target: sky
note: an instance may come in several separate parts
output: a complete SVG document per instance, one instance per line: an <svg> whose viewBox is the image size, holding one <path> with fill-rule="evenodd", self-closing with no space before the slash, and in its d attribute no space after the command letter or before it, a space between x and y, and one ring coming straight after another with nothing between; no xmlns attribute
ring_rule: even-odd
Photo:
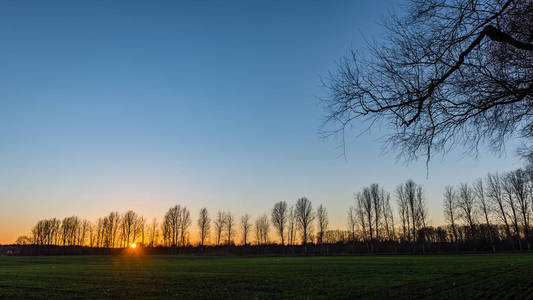
<svg viewBox="0 0 533 300"><path fill-rule="evenodd" d="M363 51L368 41L383 37L382 22L391 11L402 9L402 0L389 1L190 1L1 1L0 9L0 243L13 242L19 235L28 233L38 219L76 215L93 221L113 211L134 210L147 218L161 218L169 207L178 204L188 206L195 220L201 207L207 207L213 216L217 210L231 211L237 218L247 212L254 218L270 211L275 202L283 200L291 204L304 195L312 201L314 208L323 203L329 211L330 227L345 229L347 208L353 204L354 193L375 181L391 192L400 183L410 178L423 185L431 224L442 223L441 196L445 186L471 181L490 172L511 170L521 165L511 146L499 155L481 149L478 157L465 156L460 149L444 157L433 158L427 171L424 160L408 164L396 159L395 153L383 153L381 137L388 132L378 124L359 137L368 124L356 122L347 137L346 153L343 157L340 137L323 139L319 133L325 113L318 99L328 94L321 81L352 48Z"/></svg>

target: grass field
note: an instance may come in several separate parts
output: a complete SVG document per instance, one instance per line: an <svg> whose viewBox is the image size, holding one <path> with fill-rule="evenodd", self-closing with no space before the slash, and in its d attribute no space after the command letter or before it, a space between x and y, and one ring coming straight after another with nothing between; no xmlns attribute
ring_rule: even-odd
<svg viewBox="0 0 533 300"><path fill-rule="evenodd" d="M392 256L328 257L271 257L249 258L221 257L141 256L66 256L44 257L0 257L0 298L133 298L137 297L150 298L281 298L380 298L384 297L405 298L509 298L520 299L533 298L533 254L499 254L493 255Z"/></svg>

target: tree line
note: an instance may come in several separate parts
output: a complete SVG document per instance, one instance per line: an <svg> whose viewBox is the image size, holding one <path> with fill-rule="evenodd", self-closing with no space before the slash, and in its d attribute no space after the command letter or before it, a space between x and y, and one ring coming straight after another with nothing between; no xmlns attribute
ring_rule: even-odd
<svg viewBox="0 0 533 300"><path fill-rule="evenodd" d="M327 232L328 220L326 208L320 204L315 212L309 199L302 197L290 208L285 200L275 204L271 212L270 217L266 214L259 216L253 223L250 214L245 214L238 221L231 212L219 211L212 217L206 208L201 208L197 217L198 233L198 241L191 241L191 228L193 221L191 213L186 206L176 205L168 209L161 221L154 219L150 222L136 212L129 210L122 214L118 212L112 212L94 222L82 219L76 216L67 217L61 220L54 218L40 220L32 227L31 234L20 236L15 244L53 245L58 246L83 246L109 248L121 248L136 244L148 247L181 247L195 245L201 246L212 245L265 245L273 243L270 235L274 234L279 237L281 245L296 245L299 241L303 244L318 242L322 243ZM317 221L317 235L313 235L313 228L315 217Z"/></svg>
<svg viewBox="0 0 533 300"><path fill-rule="evenodd" d="M491 173L471 183L462 183L454 187L445 186L442 198L443 212L446 223L438 226L429 226L427 202L422 185L410 180L398 185L391 194L378 184L371 184L355 194L354 203L347 211L346 229L330 229L327 208L321 204L314 209L311 201L304 196L291 205L285 201L276 202L269 214L259 215L254 221L248 213L238 218L230 212L222 211L211 214L207 208L201 208L195 221L187 207L178 204L169 208L161 220L154 219L149 222L139 214L131 210L124 213L113 212L93 222L73 216L60 220L56 218L39 220L32 228L31 234L19 237L15 243L21 244L98 247L103 248L123 248L135 244L146 247L232 246L269 245L276 244L285 246L339 244L364 245L369 252L379 251L380 247L409 248L422 251L430 245L446 245L448 249L477 250L531 250L531 233L530 217L533 212L533 164L504 174ZM194 239L192 225L196 220L197 232Z"/></svg>

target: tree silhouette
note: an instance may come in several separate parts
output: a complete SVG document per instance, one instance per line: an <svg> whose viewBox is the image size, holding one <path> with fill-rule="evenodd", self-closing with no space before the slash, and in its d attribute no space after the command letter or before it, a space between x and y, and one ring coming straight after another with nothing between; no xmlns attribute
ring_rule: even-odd
<svg viewBox="0 0 533 300"><path fill-rule="evenodd" d="M446 186L445 188L443 204L444 215L445 219L450 225L452 233L453 243L457 243L458 238L456 225L457 213L457 195L452 186Z"/></svg>
<svg viewBox="0 0 533 300"><path fill-rule="evenodd" d="M218 210L216 219L214 221L215 230L216 238L216 244L217 246L220 245L222 239L222 235L225 225L226 218L224 212L219 211Z"/></svg>
<svg viewBox="0 0 533 300"><path fill-rule="evenodd" d="M306 245L308 241L310 233L311 224L315 218L315 216L312 209L312 205L310 201L306 197L298 198L296 205L295 210L296 219L298 226L301 231L302 241L303 245Z"/></svg>
<svg viewBox="0 0 533 300"><path fill-rule="evenodd" d="M235 223L233 215L232 216L231 212L229 212L225 214L225 222L224 220L226 235L227 238L226 243L228 245L232 245L233 243L234 223Z"/></svg>
<svg viewBox="0 0 533 300"><path fill-rule="evenodd" d="M278 234L279 234L281 243L283 246L285 243L285 229L287 221L287 203L284 201L280 201L275 204L273 209L272 210L271 215L271 219L273 224L276 229Z"/></svg>
<svg viewBox="0 0 533 300"><path fill-rule="evenodd" d="M372 124L377 121L391 128L392 133L386 143L403 158L414 159L422 155L429 161L434 152L444 153L457 144L466 145L467 149L475 153L480 143L486 143L495 150L501 150L510 136L518 136L528 143L533 137L533 38L531 31L533 25L532 2L528 0L508 0L482 1L460 0L412 0L404 17L392 16L386 27L389 36L382 42L370 46L370 58L365 58L354 51L340 62L337 71L331 73L325 83L330 95L323 100L328 114L326 123L334 128L326 127L326 133L342 133L356 119L369 120Z"/></svg>
<svg viewBox="0 0 533 300"><path fill-rule="evenodd" d="M251 231L252 225L250 222L250 216L247 214L246 214L241 217L241 227L242 233L243 245L245 246L247 245L249 241L248 239L250 231Z"/></svg>
<svg viewBox="0 0 533 300"><path fill-rule="evenodd" d="M506 209L506 205L504 201L501 181L501 177L497 174L488 174L486 179L487 183L487 195L492 203L493 207L496 207L495 211L499 219L504 222L505 230L508 237L511 237L511 232L507 214Z"/></svg>
<svg viewBox="0 0 533 300"><path fill-rule="evenodd" d="M520 237L520 228L518 206L517 200L514 196L514 189L512 183L512 174L505 174L505 176L501 177L503 192L504 190L504 198L510 211L511 223L513 227L514 231L515 238L521 251L522 247L522 243Z"/></svg>
<svg viewBox="0 0 533 300"><path fill-rule="evenodd" d="M318 206L316 214L318 228L317 241L318 244L323 244L324 240L324 237L328 227L329 222L326 208L322 205L322 204Z"/></svg>
<svg viewBox="0 0 533 300"><path fill-rule="evenodd" d="M485 197L485 191L484 184L482 179L477 179L473 185L473 187L477 202L479 211L481 211L484 218L488 233L490 242L491 243L492 251L494 252L496 251L494 241L494 235L492 225L490 221L491 209L490 205L488 201L487 197Z"/></svg>
<svg viewBox="0 0 533 300"><path fill-rule="evenodd" d="M459 215L464 222L469 226L471 237L474 238L476 234L476 209L475 205L474 192L470 186L470 185L466 183L462 183L459 187L457 206L459 210Z"/></svg>
<svg viewBox="0 0 533 300"><path fill-rule="evenodd" d="M350 238L353 243L356 239L356 234L358 223L358 217L357 210L355 206L350 206L347 212L347 226L350 233L351 238Z"/></svg>
<svg viewBox="0 0 533 300"><path fill-rule="evenodd" d="M258 245L264 245L268 243L268 239L269 223L267 215L263 215L256 220L255 226L256 236L256 240Z"/></svg>
<svg viewBox="0 0 533 300"><path fill-rule="evenodd" d="M203 207L200 211L198 221L198 226L200 230L200 246L204 246L206 242L209 235L210 227L210 220L207 209Z"/></svg>
<svg viewBox="0 0 533 300"><path fill-rule="evenodd" d="M531 248L529 237L529 233L530 225L529 227L530 209L532 206L530 203L533 199L531 199L532 194L531 191L531 182L528 183L527 173L523 169L518 169L509 173L509 180L513 190L514 196L518 205L518 209L523 230L524 237L527 244L527 249L530 250Z"/></svg>

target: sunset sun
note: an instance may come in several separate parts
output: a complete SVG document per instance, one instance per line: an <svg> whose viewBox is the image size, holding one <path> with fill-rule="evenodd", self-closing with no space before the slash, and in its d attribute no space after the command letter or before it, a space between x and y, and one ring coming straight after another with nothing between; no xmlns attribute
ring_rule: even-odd
<svg viewBox="0 0 533 300"><path fill-rule="evenodd" d="M135 243L131 244L130 247L134 249L135 248L137 247Z"/></svg>

